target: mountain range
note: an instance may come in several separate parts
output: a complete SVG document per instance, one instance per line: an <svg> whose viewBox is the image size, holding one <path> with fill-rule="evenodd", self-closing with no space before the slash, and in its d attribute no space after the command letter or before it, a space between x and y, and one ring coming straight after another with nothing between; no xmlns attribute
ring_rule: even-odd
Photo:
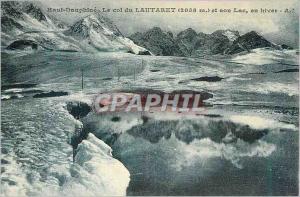
<svg viewBox="0 0 300 197"><path fill-rule="evenodd" d="M163 31L160 27L155 27L143 33L138 32L128 37L132 40L137 44L146 48L150 50L153 54L158 55L168 56L172 55L187 56L199 56L203 55L226 54L234 54L245 51L249 51L256 48L263 48L267 47L277 49L291 49L291 47L284 45L278 45L269 41L265 38L254 31L249 32L241 36L238 31L228 30L218 30L210 34L206 34L201 32L197 33L192 27L180 32L174 37L172 33Z"/></svg>
<svg viewBox="0 0 300 197"><path fill-rule="evenodd" d="M121 32L113 22L100 14L95 14L87 16L79 20L72 25L68 25L45 13L36 2L25 2L7 1L1 3L1 46L13 50L17 49L68 51L81 51L88 52L111 51L119 51L142 55L183 56L195 56L221 54L234 54L245 51L250 51L251 49L267 47L278 49L291 48L286 45L277 45L269 41L254 31L241 35L238 31L226 30L218 30L210 34L206 34L201 32L197 33L192 27L180 32L175 37L172 32L167 32L158 27L154 27L143 33L137 32L127 38Z"/></svg>

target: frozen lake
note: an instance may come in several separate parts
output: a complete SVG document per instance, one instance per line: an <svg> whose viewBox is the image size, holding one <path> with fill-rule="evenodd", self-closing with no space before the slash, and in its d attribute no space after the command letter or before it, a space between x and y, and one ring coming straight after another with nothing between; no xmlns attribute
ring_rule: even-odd
<svg viewBox="0 0 300 197"><path fill-rule="evenodd" d="M215 60L208 59L173 57L138 56L130 54L119 53L39 52L35 53L19 52L2 52L2 105L1 109L2 145L2 180L5 192L23 195L38 195L50 188L59 194L76 194L76 189L86 192L87 196L97 195L101 191L116 195L164 195L296 195L298 190L298 70L296 51L276 51L259 49L247 55ZM173 113L161 113L146 114L147 120L139 113L98 115L92 112L78 120L71 116L66 109L66 103L70 101L81 101L89 104L96 93L118 90L133 90L143 88L163 91L184 90L204 91L213 94L213 98L205 101L207 105L206 114L186 116ZM91 136L82 144L74 163L71 140L77 127L88 133L93 133L97 138ZM37 98L36 94L42 94L49 91L64 92L69 95L53 97ZM220 81L207 81L200 77L220 77ZM251 138L259 132L259 137ZM83 73L83 91L81 78ZM28 85L12 85L19 83ZM112 148L112 155L108 152ZM101 143L106 142L109 146Z"/></svg>

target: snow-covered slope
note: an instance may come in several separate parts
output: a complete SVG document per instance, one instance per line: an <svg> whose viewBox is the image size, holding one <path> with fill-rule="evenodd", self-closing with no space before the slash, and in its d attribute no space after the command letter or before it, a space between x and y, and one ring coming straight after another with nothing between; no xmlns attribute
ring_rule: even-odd
<svg viewBox="0 0 300 197"><path fill-rule="evenodd" d="M270 48L258 48L252 50L248 53L240 54L238 54L232 57L231 61L238 63L247 64L251 64L258 65L282 63L285 64L296 65L298 64L298 60L297 56L298 50L277 50Z"/></svg>
<svg viewBox="0 0 300 197"><path fill-rule="evenodd" d="M96 15L91 15L84 18L80 20L70 27L65 33L66 35L70 35L79 40L95 48L100 51L120 51L131 52L135 54L151 54L146 49L135 44L129 39L123 36L119 30L109 19L104 17L99 14L94 14Z"/></svg>
<svg viewBox="0 0 300 197"><path fill-rule="evenodd" d="M102 141L97 138L91 133L88 136L87 140L85 140L79 145L77 149L77 153L75 159L75 163L72 167L73 173L77 173L77 177L68 181L64 189L64 193L68 196L77 196L79 192L85 196L95 196L99 195L104 196L125 196L126 192L130 179L130 175L128 171L122 163L112 157L112 149Z"/></svg>
<svg viewBox="0 0 300 197"><path fill-rule="evenodd" d="M63 196L67 197L80 196L124 196L130 179L130 174L124 165L118 160L113 158L111 153L112 149L102 141L91 134L79 144L76 150L76 155L73 162L73 150L70 143L70 138L74 133L74 128L82 127L82 123L74 118L65 108L65 104L46 100L39 100L29 99L29 100L19 103L5 105L1 109L2 113L13 112L10 116L2 116L2 120L6 122L2 126L2 131L1 147L2 151L1 158L1 185L0 196L12 197L19 196ZM18 109L12 109L13 104ZM15 143L13 139L18 139ZM16 89L13 91L22 91Z"/></svg>
<svg viewBox="0 0 300 197"><path fill-rule="evenodd" d="M25 2L7 1L1 3L1 31L2 45L6 46L13 40L18 39L16 38L25 33L37 32L54 31L60 31L66 27L66 25L51 16L44 14L42 10L34 3L30 2Z"/></svg>
<svg viewBox="0 0 300 197"><path fill-rule="evenodd" d="M239 36L239 32L230 30L224 30L223 29L222 34L228 38L231 42L235 41Z"/></svg>
<svg viewBox="0 0 300 197"><path fill-rule="evenodd" d="M13 1L9 2L3 2L1 5L2 14L1 15L1 29L2 46L7 46L14 45L8 49L29 49L40 50L56 50L79 51L91 52L108 51L120 51L129 52L142 55L150 55L151 53L147 50L135 44L129 39L123 36L116 26L108 19L98 14L88 16L80 20L69 28L65 25L53 17L44 13L35 2L18 2ZM38 47L30 45L24 45L24 43L35 43Z"/></svg>

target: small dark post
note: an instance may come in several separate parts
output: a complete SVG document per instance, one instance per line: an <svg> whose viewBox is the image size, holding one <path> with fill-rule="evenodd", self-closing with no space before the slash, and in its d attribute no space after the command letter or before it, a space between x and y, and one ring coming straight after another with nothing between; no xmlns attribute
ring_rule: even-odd
<svg viewBox="0 0 300 197"><path fill-rule="evenodd" d="M83 76L83 69L81 69L81 85L82 91L84 87Z"/></svg>

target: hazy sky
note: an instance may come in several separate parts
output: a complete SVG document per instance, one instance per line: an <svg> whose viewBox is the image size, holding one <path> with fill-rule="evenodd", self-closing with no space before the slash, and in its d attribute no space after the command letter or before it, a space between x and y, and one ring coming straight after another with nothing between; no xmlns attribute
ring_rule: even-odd
<svg viewBox="0 0 300 197"><path fill-rule="evenodd" d="M108 13L107 15L119 28L123 34L128 35L138 31L144 31L155 26L159 26L164 30L176 33L190 27L200 32L210 33L219 29L228 29L239 30L242 34L248 31L254 30L260 33L270 37L270 39L278 39L289 42L294 45L298 42L299 12L298 8L299 4L298 0L209 0L130 0L103 0L93 1L71 0L65 1L50 0L46 1L42 1L45 8L49 7L56 8L64 7L75 8L92 8L96 7L101 9L104 8L145 8L149 7L168 8L201 8L205 9L222 8L228 8L233 9L235 8L258 9L262 8L284 10L285 8L294 9L292 13L288 13L246 14L230 13L232 14L216 13L212 14L206 13L130 13ZM88 13L77 14L79 13L64 13L55 15L67 22L72 23Z"/></svg>

